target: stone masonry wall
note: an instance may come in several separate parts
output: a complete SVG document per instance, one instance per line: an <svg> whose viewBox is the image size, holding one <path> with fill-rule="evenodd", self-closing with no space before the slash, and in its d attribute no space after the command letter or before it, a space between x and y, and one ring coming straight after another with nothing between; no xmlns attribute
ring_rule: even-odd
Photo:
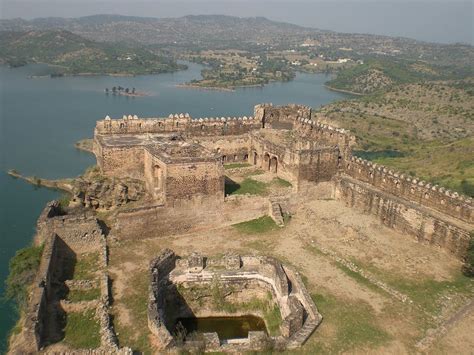
<svg viewBox="0 0 474 355"><path fill-rule="evenodd" d="M173 206L176 200L190 200L198 198L205 199L211 202L221 203L224 198L224 174L222 165L218 162L199 162L201 163L171 164L167 166L165 197L167 206Z"/></svg>
<svg viewBox="0 0 474 355"><path fill-rule="evenodd" d="M82 215L75 216L63 215L58 215L59 210L57 201L49 202L37 222L37 243L43 243L42 236L57 235L73 250L81 249L83 251L90 251L99 250L104 237L98 221L95 217Z"/></svg>
<svg viewBox="0 0 474 355"><path fill-rule="evenodd" d="M127 134L150 133L181 132L189 136L205 136L228 135L240 135L261 127L261 123L252 117L217 117L192 119L188 114L181 114L179 115L171 115L167 118L150 118L146 119L133 116L128 116L121 119L113 119L107 118L96 122L95 134Z"/></svg>
<svg viewBox="0 0 474 355"><path fill-rule="evenodd" d="M223 158L223 163L240 162L248 162L249 152L250 138L247 134L245 135L241 135L221 137L202 137L196 138L196 142L204 147L209 150L220 154Z"/></svg>
<svg viewBox="0 0 474 355"><path fill-rule="evenodd" d="M156 344L161 348L165 348L171 346L173 343L173 338L166 326L167 322L165 313L162 311L166 309L166 291L168 276L175 266L177 257L172 250L166 249L159 257L154 259L150 264L150 279L149 298L147 310L148 326L151 332L160 343L161 344Z"/></svg>
<svg viewBox="0 0 474 355"><path fill-rule="evenodd" d="M317 182L330 181L335 176L338 171L340 163L339 155L340 153L338 147L334 147L322 148L313 150L303 151L300 154L300 161L298 175L298 179L300 182L307 181Z"/></svg>
<svg viewBox="0 0 474 355"><path fill-rule="evenodd" d="M347 205L360 211L372 214L378 217L381 223L405 234L414 236L420 241L441 247L461 258L465 256L470 239L469 232L473 226L449 217L420 205L382 191L369 184L347 177L341 176L336 183L336 198L343 200Z"/></svg>
<svg viewBox="0 0 474 355"><path fill-rule="evenodd" d="M142 146L116 147L108 147L102 146L96 142L94 144L94 151L96 155L98 164L104 175L111 175L124 178L127 177L143 180L144 178L144 150Z"/></svg>
<svg viewBox="0 0 474 355"><path fill-rule="evenodd" d="M353 178L371 185L380 190L385 192L433 209L459 219L468 223L474 223L474 216L472 203L472 199L438 186L391 170L385 167L353 156L343 167L345 174Z"/></svg>
<svg viewBox="0 0 474 355"><path fill-rule="evenodd" d="M31 292L25 317L25 322L22 335L25 339L21 344L27 344L31 347L26 348L16 349L20 352L25 353L35 353L41 349L44 341L44 333L47 326L46 322L47 306L51 291L51 285L53 272L56 266L57 256L58 250L57 246L58 238L56 234L45 236L43 252L39 268Z"/></svg>
<svg viewBox="0 0 474 355"><path fill-rule="evenodd" d="M307 106L291 104L286 106L274 106L271 104L261 104L254 107L254 115L257 120L261 121L264 128L285 129L292 129L297 118L311 119L311 108Z"/></svg>
<svg viewBox="0 0 474 355"><path fill-rule="evenodd" d="M348 130L337 128L324 124L319 123L309 119L298 118L295 123L294 129L303 137L309 140L320 142L320 144L326 144L329 146L338 146L342 159L350 159L352 152L352 147L355 143L355 138Z"/></svg>
<svg viewBox="0 0 474 355"><path fill-rule="evenodd" d="M200 201L189 201L182 205L176 205L175 207L153 206L135 209L118 213L116 217L116 223L114 227L117 237L124 239L137 239L175 235L209 229L221 226L230 225L261 217L268 213L268 199L258 196L233 196L226 198L224 203L216 204L201 204Z"/></svg>

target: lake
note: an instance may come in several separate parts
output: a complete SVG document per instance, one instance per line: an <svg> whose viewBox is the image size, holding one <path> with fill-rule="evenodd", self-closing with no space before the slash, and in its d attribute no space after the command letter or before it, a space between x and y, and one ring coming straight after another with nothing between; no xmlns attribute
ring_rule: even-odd
<svg viewBox="0 0 474 355"><path fill-rule="evenodd" d="M74 143L80 139L92 137L95 121L109 115L114 118L120 117L124 114L136 114L142 117L164 117L172 113L190 113L193 117L248 116L253 115L253 105L264 102L272 102L276 105L291 103L305 104L315 107L346 97L345 95L327 90L323 85L329 78L322 74L298 74L293 81L285 83L273 83L261 88L244 88L231 92L200 90L175 87L177 85L200 77L201 66L189 63L189 69L178 73L130 77L73 77L28 79L32 75L46 74L47 66L35 65L13 69L0 66L0 291L2 295L4 290L4 282L8 273L8 262L17 250L30 244L35 231L35 223L46 202L58 197L59 192L36 188L6 175L7 169L15 169L24 174L47 178L56 178L76 176L95 163L94 156L74 149ZM7 336L17 317L11 303L0 303L0 353L5 352ZM105 95L104 90L119 85L147 92L151 96L141 97L132 97Z"/></svg>

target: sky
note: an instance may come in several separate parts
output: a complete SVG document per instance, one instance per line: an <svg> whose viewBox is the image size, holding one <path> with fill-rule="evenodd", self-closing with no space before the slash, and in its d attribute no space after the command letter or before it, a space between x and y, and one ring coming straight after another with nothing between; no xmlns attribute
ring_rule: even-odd
<svg viewBox="0 0 474 355"><path fill-rule="evenodd" d="M462 42L474 44L473 1L449 0L417 0L413 1L403 0L294 0L154 0L0 0L0 18L22 17L28 19L36 17L76 17L97 14L114 14L156 17L176 17L193 14L221 14L244 17L264 16L270 19L288 22L309 27L345 32L367 33L408 37L426 41L446 43Z"/></svg>

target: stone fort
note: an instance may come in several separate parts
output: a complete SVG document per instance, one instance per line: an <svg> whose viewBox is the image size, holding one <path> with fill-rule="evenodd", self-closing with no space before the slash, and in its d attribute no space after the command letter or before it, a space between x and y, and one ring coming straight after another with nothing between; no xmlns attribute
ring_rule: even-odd
<svg viewBox="0 0 474 355"><path fill-rule="evenodd" d="M253 117L194 118L187 114L177 114L159 118L140 118L131 115L118 119L106 118L97 122L94 134L94 150L101 172L108 177L131 178L143 181L152 200L147 205L117 212L116 225L122 236L146 237L191 231L206 226L236 223L268 214L268 203L275 203L258 196L245 196L240 198L225 195L225 163L248 163L289 181L293 186L293 194L278 202L281 209L290 211L300 198L332 198L341 200L353 208L377 216L382 223L422 242L437 245L462 258L467 250L474 217L472 199L446 189L353 156L352 149L356 138L347 130L332 127L314 120L310 107L300 105L274 106L270 104L255 105Z"/></svg>

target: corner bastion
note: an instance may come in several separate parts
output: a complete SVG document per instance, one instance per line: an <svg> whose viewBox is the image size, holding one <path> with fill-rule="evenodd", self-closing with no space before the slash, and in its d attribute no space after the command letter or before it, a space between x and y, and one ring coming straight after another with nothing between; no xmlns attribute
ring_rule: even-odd
<svg viewBox="0 0 474 355"><path fill-rule="evenodd" d="M148 309L148 326L154 338L155 345L162 349L194 349L218 351L244 351L278 349L291 349L302 346L322 321L322 317L306 289L298 273L290 267L282 264L276 259L264 256L244 256L229 254L215 258L206 258L196 252L182 259L168 249L150 263L150 289ZM222 311L210 308L207 303L215 299L215 287L225 289L224 296L231 298L233 293L237 294L236 298L241 302L250 294L254 297L259 293L271 295L271 301L279 310L281 318L277 335L271 335L264 331L249 331L247 337L232 339L220 339L216 332L203 333L200 337L184 337L176 331L176 325L180 318L223 315ZM242 307L241 311L237 302L232 314L261 316L261 310ZM199 303L193 303L187 295L199 293L199 285L213 294L208 298L201 293ZM228 312L224 315L229 316Z"/></svg>

